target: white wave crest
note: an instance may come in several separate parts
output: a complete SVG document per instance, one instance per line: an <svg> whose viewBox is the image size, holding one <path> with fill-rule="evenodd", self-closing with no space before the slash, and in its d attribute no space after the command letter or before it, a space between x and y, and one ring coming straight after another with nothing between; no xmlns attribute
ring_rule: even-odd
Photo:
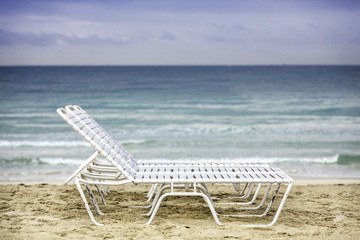
<svg viewBox="0 0 360 240"><path fill-rule="evenodd" d="M323 157L267 157L258 157L243 159L243 161L248 161L246 160L252 161L268 163L282 163L289 162L308 163L317 163L321 164L336 163L338 160L339 156L337 153L336 155Z"/></svg>
<svg viewBox="0 0 360 240"><path fill-rule="evenodd" d="M32 147L62 147L60 146L67 147L86 146L89 144L84 141L16 141L0 140L0 147L27 147L25 146Z"/></svg>
<svg viewBox="0 0 360 240"><path fill-rule="evenodd" d="M326 164L335 163L338 161L339 155L337 154L333 156L321 157L255 157L233 158L193 158L171 159L138 159L139 162L155 161L160 162L169 162L173 161L176 162L180 161L184 162L188 161L197 162L237 162L258 163L260 162L269 164L274 163L284 163L288 162L307 163L313 163Z"/></svg>
<svg viewBox="0 0 360 240"><path fill-rule="evenodd" d="M87 142L83 141L16 141L0 140L0 147L88 147L89 145ZM118 142L121 144L125 144L123 145L130 144L143 144L147 142L147 140L139 139L141 140L129 140Z"/></svg>
<svg viewBox="0 0 360 240"><path fill-rule="evenodd" d="M40 161L47 164L52 165L80 165L83 161L84 163L85 159L81 159L65 158L40 158Z"/></svg>
<svg viewBox="0 0 360 240"><path fill-rule="evenodd" d="M321 157L305 157L301 158L291 157L255 157L233 158L181 158L175 159L161 158L157 158L137 159L138 163L144 162L148 162L152 161L160 163L171 162L177 163L182 162L214 162L219 163L223 162L256 163L265 163L269 164L284 163L288 163L297 165L302 163L309 164L333 164L338 162L339 155L333 155L335 156ZM1 160L2 164L7 164L11 165L15 164L23 165L21 164L40 165L62 165L66 166L79 165L86 160L83 158L67 158L41 157L39 158L17 158L13 160Z"/></svg>

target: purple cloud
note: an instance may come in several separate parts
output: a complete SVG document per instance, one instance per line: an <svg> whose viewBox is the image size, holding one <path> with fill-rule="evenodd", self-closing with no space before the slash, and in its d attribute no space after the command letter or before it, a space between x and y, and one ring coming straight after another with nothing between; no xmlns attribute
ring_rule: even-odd
<svg viewBox="0 0 360 240"><path fill-rule="evenodd" d="M170 32L166 31L161 34L161 39L163 40L172 41L176 40L176 39L175 35Z"/></svg>
<svg viewBox="0 0 360 240"><path fill-rule="evenodd" d="M82 36L78 36L74 35L68 36L62 34L52 33L43 33L39 34L33 33L21 33L0 29L0 45L5 45L9 46L14 45L22 45L39 46L37 47L45 46L49 46L63 44L111 44L115 45L124 44L130 41L126 37L118 36L102 36L96 35Z"/></svg>

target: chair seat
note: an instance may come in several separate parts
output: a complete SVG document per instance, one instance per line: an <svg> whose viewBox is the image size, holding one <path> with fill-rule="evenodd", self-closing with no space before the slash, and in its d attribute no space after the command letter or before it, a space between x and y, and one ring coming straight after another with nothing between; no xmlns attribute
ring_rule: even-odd
<svg viewBox="0 0 360 240"><path fill-rule="evenodd" d="M292 181L292 178L291 178L279 169L267 167L246 167L242 168L238 167L216 167L206 166L202 167L196 166L191 167L189 166L169 166L165 167L151 166L146 167L139 167L139 171L135 175L134 183L212 183L288 183Z"/></svg>

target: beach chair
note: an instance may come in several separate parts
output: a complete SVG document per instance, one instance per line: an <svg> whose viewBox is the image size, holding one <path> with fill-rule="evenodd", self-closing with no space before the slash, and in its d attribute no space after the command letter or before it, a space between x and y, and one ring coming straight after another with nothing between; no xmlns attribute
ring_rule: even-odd
<svg viewBox="0 0 360 240"><path fill-rule="evenodd" d="M186 166L201 165L221 167L231 166L238 167L268 167L268 164L263 163L259 162L252 162L226 161L217 162L211 161L183 161L149 160L145 160L141 161L137 161L138 166L146 166L151 165L162 166L171 165ZM238 192L240 196L236 197L232 197L232 199L238 198L247 200L251 195L252 191L256 184L243 184L242 189L239 183L234 184L234 189ZM101 128L99 124L97 124L95 120L80 107L76 105L69 105L64 108L69 112L77 116L81 116L89 121L93 122L97 127ZM70 181L85 168L90 165L90 169L96 161L97 157L101 156L96 152L78 168L64 183L66 184ZM155 195L156 191L159 187L158 184L153 184L149 191L147 195L147 202L151 201L151 200ZM253 200L242 204L251 204L256 198L261 186L260 183L257 187L253 197ZM102 163L102 165L106 171L110 171L111 167L115 171L117 170L110 164ZM93 171L101 171L101 167L93 167ZM152 207L150 205L146 207Z"/></svg>
<svg viewBox="0 0 360 240"><path fill-rule="evenodd" d="M255 169L246 167L259 167L254 171L264 171L263 168L268 166L267 164L256 162L220 161L222 162L206 161L174 161L158 160L154 161L145 160L136 162L140 166L149 166L147 165L162 167L169 165L186 166L191 166L228 167L240 167L244 171L251 172ZM226 199L233 199L245 200L242 202L237 202L236 205L249 205L254 203L258 195L263 184L258 184L253 195L252 194L256 184L254 183L247 184L249 183L242 184L242 189L239 183L234 183L233 185L235 190L239 193L239 196L229 197ZM94 171L101 173L102 169L107 170L104 172L117 171L111 164L102 162L101 164L97 164L96 160L99 155L94 155L92 156L71 175L65 182L65 184L70 181L86 167L92 172ZM65 107L65 110L77 117L81 116L81 119L86 119L87 122L92 122L99 128L103 130L95 120L80 107L76 105L69 105ZM150 202L155 196L157 190L158 192L157 197L159 192L164 190L163 185L153 184L147 195L147 202ZM263 206L264 202L267 198L271 185L270 183L260 203L257 208L251 207L246 207L241 209L257 209ZM154 200L151 205L133 206L131 207L146 208L153 208ZM225 205L236 204L232 202L217 202L218 205ZM106 190L102 192L107 195L107 188L103 184L100 188ZM213 197L214 200L222 200L219 198ZM187 185L186 184L182 186L187 189ZM104 202L103 196L100 196L103 202ZM205 184L202 185L206 188ZM273 172L273 169L269 170ZM180 188L180 185L176 186ZM251 199L247 200L252 196ZM98 167L100 165L103 167Z"/></svg>
<svg viewBox="0 0 360 240"><path fill-rule="evenodd" d="M205 201L208 205L217 224L221 225L216 212L214 204L204 184L208 184L212 183L223 184L227 183L234 184L277 184L280 188L280 184L287 184L286 190L273 219L269 224L257 225L243 225L246 226L271 226L276 222L291 188L293 180L282 171L278 170L272 172L265 168L264 171L247 171L242 169L229 166L218 167L212 166L187 166L171 165L165 166L149 165L140 167L135 159L124 149L103 129L94 121L79 110L70 112L63 108L57 110L63 119L87 141L97 150L80 168L80 173L75 174L73 177L86 208L91 219L96 225L101 225L95 219L91 211L81 186L83 183L92 197L92 194L88 187L90 185L117 185L130 183L139 184L164 184L163 188L171 189L169 193L160 193L160 197L154 201L148 225L152 222L161 203L164 198L170 196L194 196L203 197ZM115 172L96 174L89 172L87 167L100 155L106 159L116 170ZM183 185L189 186L192 190L188 191L184 190ZM270 202L273 202L278 190L278 188L274 193ZM102 214L101 210L95 209L100 214ZM177 186L181 186L177 192Z"/></svg>

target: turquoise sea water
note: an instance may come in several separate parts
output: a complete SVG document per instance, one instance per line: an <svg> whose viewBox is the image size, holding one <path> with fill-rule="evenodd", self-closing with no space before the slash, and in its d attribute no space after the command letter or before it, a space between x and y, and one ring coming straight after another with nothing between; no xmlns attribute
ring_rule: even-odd
<svg viewBox="0 0 360 240"><path fill-rule="evenodd" d="M360 178L360 66L178 66L148 67L144 66L122 67L90 67L0 67L0 181L53 180L65 180L94 150L56 114L56 108L71 104L78 104L91 115L137 159L202 160L214 160L263 161L282 168L294 177L331 177Z"/></svg>

